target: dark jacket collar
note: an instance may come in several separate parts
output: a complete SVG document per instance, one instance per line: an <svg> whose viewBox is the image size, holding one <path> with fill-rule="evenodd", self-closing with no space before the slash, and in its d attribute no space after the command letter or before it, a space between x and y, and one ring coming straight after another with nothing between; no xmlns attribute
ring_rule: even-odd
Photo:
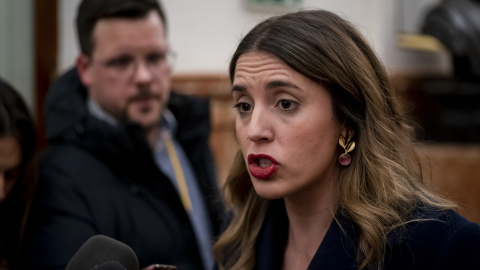
<svg viewBox="0 0 480 270"><path fill-rule="evenodd" d="M86 105L87 91L81 82L77 72L75 68L68 71L56 80L48 92L46 97L44 110L45 116L45 126L47 139L52 140L59 140L65 132L75 127L78 122L85 118L88 113Z"/></svg>

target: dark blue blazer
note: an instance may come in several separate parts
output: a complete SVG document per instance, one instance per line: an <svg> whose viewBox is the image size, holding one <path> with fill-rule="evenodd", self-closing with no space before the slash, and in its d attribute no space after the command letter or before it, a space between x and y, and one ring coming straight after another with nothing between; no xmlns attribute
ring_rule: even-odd
<svg viewBox="0 0 480 270"><path fill-rule="evenodd" d="M387 252L383 269L480 269L480 226L467 220L452 210L443 211L425 207L420 207L412 213L412 218L421 218L427 220L409 223L405 230L394 232L387 246ZM339 222L333 221L325 237L313 258L308 268L309 270L320 269L358 269L356 258L358 239L357 227L345 217L337 213L336 217ZM272 202L259 236L256 253L257 262L256 269L266 270L271 269L281 269L288 228L288 221L284 207L283 200Z"/></svg>

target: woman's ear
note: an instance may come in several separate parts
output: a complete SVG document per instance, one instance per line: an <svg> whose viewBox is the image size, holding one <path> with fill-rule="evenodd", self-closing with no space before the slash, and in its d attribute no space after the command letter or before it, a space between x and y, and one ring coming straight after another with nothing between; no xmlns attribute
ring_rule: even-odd
<svg viewBox="0 0 480 270"><path fill-rule="evenodd" d="M80 78L85 87L89 87L91 83L92 78L91 77L91 64L90 59L87 55L83 54L81 54L77 57L76 64L76 68Z"/></svg>
<svg viewBox="0 0 480 270"><path fill-rule="evenodd" d="M347 134L349 129L344 123L341 127L340 131L340 135L345 138L347 138L348 135Z"/></svg>

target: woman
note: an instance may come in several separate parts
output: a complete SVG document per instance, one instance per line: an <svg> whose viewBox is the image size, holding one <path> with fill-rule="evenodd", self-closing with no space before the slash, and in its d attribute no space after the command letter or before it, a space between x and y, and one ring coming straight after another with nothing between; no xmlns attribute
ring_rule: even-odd
<svg viewBox="0 0 480 270"><path fill-rule="evenodd" d="M229 65L233 99L237 110L236 133L240 149L224 188L233 214L230 224L215 245L215 253L221 269L462 269L480 269L480 226L468 221L451 210L454 204L434 194L423 183L421 164L414 151L413 131L402 114L384 68L370 47L356 30L347 21L328 11L315 10L298 12L270 18L258 25L242 39Z"/></svg>
<svg viewBox="0 0 480 270"><path fill-rule="evenodd" d="M0 218L0 269L16 269L16 263L18 250L25 223L28 208L33 192L33 176L27 173L30 161L33 155L35 147L35 135L34 124L31 116L24 102L21 97L11 86L0 80Z"/></svg>

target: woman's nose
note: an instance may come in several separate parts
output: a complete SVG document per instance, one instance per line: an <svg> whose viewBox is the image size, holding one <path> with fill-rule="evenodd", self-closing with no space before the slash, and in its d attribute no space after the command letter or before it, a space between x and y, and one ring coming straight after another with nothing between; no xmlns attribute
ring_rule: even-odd
<svg viewBox="0 0 480 270"><path fill-rule="evenodd" d="M248 128L247 138L253 142L270 142L273 138L272 126L272 121L270 113L266 110L261 108L256 107L252 113Z"/></svg>

